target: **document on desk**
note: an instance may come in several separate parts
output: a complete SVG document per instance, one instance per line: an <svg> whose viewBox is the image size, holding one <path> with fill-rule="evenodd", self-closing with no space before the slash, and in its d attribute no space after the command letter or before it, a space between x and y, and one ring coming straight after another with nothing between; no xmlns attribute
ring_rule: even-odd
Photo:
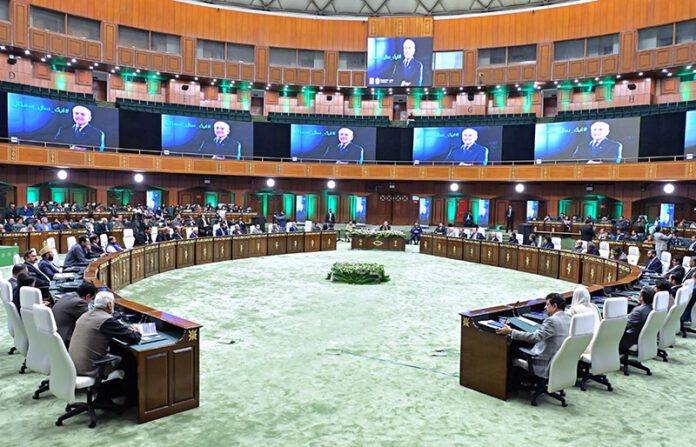
<svg viewBox="0 0 696 447"><path fill-rule="evenodd" d="M510 317L509 320L510 325L514 326L519 329L528 332L535 332L539 325L539 324L527 318L523 317Z"/></svg>

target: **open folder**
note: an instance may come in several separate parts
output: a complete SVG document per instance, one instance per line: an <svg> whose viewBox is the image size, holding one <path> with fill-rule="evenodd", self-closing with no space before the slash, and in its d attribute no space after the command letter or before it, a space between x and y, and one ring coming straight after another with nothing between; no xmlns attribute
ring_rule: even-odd
<svg viewBox="0 0 696 447"><path fill-rule="evenodd" d="M539 325L539 324L535 322L524 317L510 317L508 321L510 325L515 327L520 330L528 332L535 332Z"/></svg>

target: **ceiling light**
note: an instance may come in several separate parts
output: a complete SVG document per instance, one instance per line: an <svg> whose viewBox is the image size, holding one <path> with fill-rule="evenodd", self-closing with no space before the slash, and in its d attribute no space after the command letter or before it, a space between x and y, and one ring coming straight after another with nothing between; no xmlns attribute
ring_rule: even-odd
<svg viewBox="0 0 696 447"><path fill-rule="evenodd" d="M72 63L76 63L78 61L74 58L72 58L71 61Z"/></svg>
<svg viewBox="0 0 696 447"><path fill-rule="evenodd" d="M66 180L68 176L68 174L66 170L62 169L57 172L57 178L60 180Z"/></svg>
<svg viewBox="0 0 696 447"><path fill-rule="evenodd" d="M72 65L69 61L67 64L67 66L71 66Z"/></svg>
<svg viewBox="0 0 696 447"><path fill-rule="evenodd" d="M329 180L327 183L327 187L330 189L334 189L336 186L336 184L334 180Z"/></svg>
<svg viewBox="0 0 696 447"><path fill-rule="evenodd" d="M116 65L115 70L120 70L120 68L121 67L117 66Z"/></svg>
<svg viewBox="0 0 696 447"><path fill-rule="evenodd" d="M268 178L266 182L266 185L271 188L275 186L275 180L272 178Z"/></svg>
<svg viewBox="0 0 696 447"><path fill-rule="evenodd" d="M25 50L25 55L30 55L31 54L29 50Z"/></svg>
<svg viewBox="0 0 696 447"><path fill-rule="evenodd" d="M155 73L157 74L155 75L158 75L159 77L160 73L159 71Z"/></svg>
<svg viewBox="0 0 696 447"><path fill-rule="evenodd" d="M621 79L621 75L620 74L616 76L617 79Z"/></svg>
<svg viewBox="0 0 696 447"><path fill-rule="evenodd" d="M643 72L639 72L638 75L639 76L643 76Z"/></svg>
<svg viewBox="0 0 696 447"><path fill-rule="evenodd" d="M96 67L100 66L99 65L99 64L95 62L92 64Z"/></svg>
<svg viewBox="0 0 696 447"><path fill-rule="evenodd" d="M41 58L41 62L45 62L47 60L45 58Z"/></svg>
<svg viewBox="0 0 696 447"><path fill-rule="evenodd" d="M450 186L450 190L453 192L455 192L459 190L459 185L456 183L451 183Z"/></svg>
<svg viewBox="0 0 696 447"><path fill-rule="evenodd" d="M177 75L176 73L175 78L177 78L178 80L179 76L178 73Z"/></svg>
<svg viewBox="0 0 696 447"><path fill-rule="evenodd" d="M519 184L516 184L515 189L516 192L520 193L524 192L525 188L525 185L521 183L517 183Z"/></svg>
<svg viewBox="0 0 696 447"><path fill-rule="evenodd" d="M675 188L673 184L672 183L668 183L664 185L663 189L666 194L671 194L674 192Z"/></svg>
<svg viewBox="0 0 696 447"><path fill-rule="evenodd" d="M53 57L52 56L51 54L47 54L46 57L47 58L49 59Z"/></svg>
<svg viewBox="0 0 696 447"><path fill-rule="evenodd" d="M200 78L196 77L194 79L195 81L199 81L197 80Z"/></svg>
<svg viewBox="0 0 696 447"><path fill-rule="evenodd" d="M134 176L134 181L137 183L142 183L144 180L144 176L140 173L136 173Z"/></svg>

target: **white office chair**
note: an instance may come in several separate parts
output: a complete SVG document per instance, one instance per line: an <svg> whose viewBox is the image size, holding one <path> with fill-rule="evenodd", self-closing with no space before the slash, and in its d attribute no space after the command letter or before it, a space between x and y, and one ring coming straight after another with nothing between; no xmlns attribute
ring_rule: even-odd
<svg viewBox="0 0 696 447"><path fill-rule="evenodd" d="M100 241L102 248L105 248L108 243L108 236L104 233L103 233L99 235Z"/></svg>
<svg viewBox="0 0 696 447"><path fill-rule="evenodd" d="M312 230L312 221L310 220L306 220L305 223L305 232L311 232Z"/></svg>
<svg viewBox="0 0 696 447"><path fill-rule="evenodd" d="M516 238L518 242L520 245L524 244L524 236L521 234L516 234Z"/></svg>
<svg viewBox="0 0 696 447"><path fill-rule="evenodd" d="M640 254L639 248L636 246L629 246L628 248L627 261L629 264L634 266L638 265Z"/></svg>
<svg viewBox="0 0 696 447"><path fill-rule="evenodd" d="M14 339L14 331L8 308L6 307L4 303L9 303L13 307L15 307L12 301L12 288L11 284L7 281L0 279L0 299L2 302L6 312L7 316L7 325L10 336ZM13 354L16 349L14 346L9 350L8 355Z"/></svg>
<svg viewBox="0 0 696 447"><path fill-rule="evenodd" d="M63 267L63 263L61 259L57 250L58 249L52 248L51 251L53 255L53 260L51 261L56 267L61 268Z"/></svg>
<svg viewBox="0 0 696 447"><path fill-rule="evenodd" d="M77 242L76 238L74 236L70 236L67 238L68 250L69 251Z"/></svg>
<svg viewBox="0 0 696 447"><path fill-rule="evenodd" d="M123 236L124 247L125 249L129 249L133 248L135 240L132 229L124 229Z"/></svg>
<svg viewBox="0 0 696 447"><path fill-rule="evenodd" d="M54 249L56 249L56 245L55 238L51 237L46 240L45 245L49 247L53 250Z"/></svg>
<svg viewBox="0 0 696 447"><path fill-rule="evenodd" d="M663 267L662 272L663 274L667 272L670 269L671 265L672 256L670 252L668 251L663 251L661 254L660 259L662 263Z"/></svg>
<svg viewBox="0 0 696 447"><path fill-rule="evenodd" d="M682 265L687 272L688 272L691 258L690 256L684 256L683 259Z"/></svg>
<svg viewBox="0 0 696 447"><path fill-rule="evenodd" d="M668 354L666 349L673 346L676 341L676 335L680 330L681 317L684 312L691 297L693 290L685 285L677 290L674 304L669 310L663 324L658 336L658 356L666 362L668 361Z"/></svg>
<svg viewBox="0 0 696 447"><path fill-rule="evenodd" d="M21 314L22 319L29 343L25 361L26 367L33 371L46 376L50 375L50 366L48 354L42 350L42 346L39 342L37 335L33 312L35 305L43 305L41 293L39 289L25 286L21 288L20 293ZM39 399L40 393L48 390L48 380L43 380L33 395L33 399Z"/></svg>
<svg viewBox="0 0 696 447"><path fill-rule="evenodd" d="M13 265L22 264L23 264L23 260L21 256L20 255L15 253L13 256Z"/></svg>
<svg viewBox="0 0 696 447"><path fill-rule="evenodd" d="M620 362L619 345L627 323L627 298L609 298L604 301L603 318L596 330L590 345L590 353L583 353L581 358L580 367L581 382L580 387L582 391L586 391L586 385L589 380L605 385L609 391L613 391L612 387L605 374L605 373L619 370L621 366Z"/></svg>
<svg viewBox="0 0 696 447"><path fill-rule="evenodd" d="M696 305L693 305L691 311L690 318L687 318L687 322L681 322L681 334L685 339L688 333L696 333L696 329L693 328L694 324L693 322L696 322ZM689 279L684 282L683 286L691 289L693 297L694 279Z"/></svg>
<svg viewBox="0 0 696 447"><path fill-rule="evenodd" d="M49 388L52 394L58 398L67 402L66 412L57 419L56 425L60 426L65 419L86 411L90 414L90 428L94 428L96 424L96 416L95 411L97 407L93 401L94 393L103 382L124 378L124 370L115 370L103 379L77 375L75 366L57 330L56 324L51 310L42 305L36 305L34 309L34 317L37 335L43 350L48 353L50 362L50 369ZM79 389L86 389L88 400L84 403L76 401L75 392ZM94 363L101 365L108 365L116 359L111 357Z"/></svg>
<svg viewBox="0 0 696 447"><path fill-rule="evenodd" d="M217 231L220 227L220 224L216 223L217 224L214 224L212 228L212 232L213 236L215 236Z"/></svg>
<svg viewBox="0 0 696 447"><path fill-rule="evenodd" d="M610 248L609 243L605 241L601 241L599 245L599 252L601 257L607 259L609 258L610 252Z"/></svg>
<svg viewBox="0 0 696 447"><path fill-rule="evenodd" d="M28 338L20 315L16 307L11 300L8 302L2 301L12 325L14 342L14 346L19 353L23 356L26 356L28 349ZM22 375L25 372L26 368L25 362L24 361L19 371Z"/></svg>
<svg viewBox="0 0 696 447"><path fill-rule="evenodd" d="M532 396L531 404L536 407L538 397L544 393L560 401L563 407L567 406L564 389L574 386L577 380L578 362L593 337L595 316L590 313L576 314L571 319L569 334L563 342L561 346L550 362L548 379L542 378L533 374L533 369L529 368L529 362L517 360L514 364L530 371L530 378L534 384L534 392Z"/></svg>
<svg viewBox="0 0 696 447"><path fill-rule="evenodd" d="M503 232L496 232L495 234L497 239L499 242L503 242Z"/></svg>
<svg viewBox="0 0 696 447"><path fill-rule="evenodd" d="M186 235L186 239L189 239L190 236L193 232L193 227L186 227L185 229Z"/></svg>
<svg viewBox="0 0 696 447"><path fill-rule="evenodd" d="M151 233L149 235L150 238L153 243L156 242L157 235L159 231L159 228L155 226L152 227L154 230L153 232L151 229Z"/></svg>
<svg viewBox="0 0 696 447"><path fill-rule="evenodd" d="M485 238L485 230L486 232L485 228L481 227L478 227L477 231L478 233L483 235Z"/></svg>
<svg viewBox="0 0 696 447"><path fill-rule="evenodd" d="M669 292L665 291L655 293L653 304L653 309L650 313L639 335L637 344L630 347L628 351L622 356L623 371L625 375L629 375L628 367L632 366L645 371L647 375L652 375L650 369L643 365L642 362L656 357L658 352L657 341L657 337L667 315L667 310L669 299ZM635 359L630 359L629 354L637 356Z"/></svg>
<svg viewBox="0 0 696 447"><path fill-rule="evenodd" d="M473 230L466 228L462 230L466 236L466 238L470 238ZM458 234L455 236L453 234L453 238L454 237L459 237L459 233L455 227L453 231L458 232Z"/></svg>
<svg viewBox="0 0 696 447"><path fill-rule="evenodd" d="M554 246L554 249L559 250L562 248L562 241L560 237L552 237L552 242Z"/></svg>
<svg viewBox="0 0 696 447"><path fill-rule="evenodd" d="M583 248L582 253L587 253L588 242L583 240L582 242L582 246Z"/></svg>

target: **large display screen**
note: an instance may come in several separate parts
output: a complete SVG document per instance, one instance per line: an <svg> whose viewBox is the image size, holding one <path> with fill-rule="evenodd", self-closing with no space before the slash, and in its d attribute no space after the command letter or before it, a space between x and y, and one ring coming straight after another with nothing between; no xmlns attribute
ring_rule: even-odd
<svg viewBox="0 0 696 447"><path fill-rule="evenodd" d="M433 42L432 37L425 37L417 38L407 37L405 38L368 38L367 56L368 60L368 86L396 86L407 87L432 86L432 54Z"/></svg>
<svg viewBox="0 0 696 447"><path fill-rule="evenodd" d="M7 93L8 107L8 136L17 138L21 141L35 141L48 142L52 145L63 146L78 150L84 150L91 148L102 151L106 147L118 148L119 144L118 109L102 108L89 104L82 104L12 93Z"/></svg>
<svg viewBox="0 0 696 447"><path fill-rule="evenodd" d="M325 160L338 163L356 163L361 164L365 161L375 161L376 129L365 127L348 127L313 125L291 125L291 156L300 159L304 159L321 161Z"/></svg>
<svg viewBox="0 0 696 447"><path fill-rule="evenodd" d="M419 198L419 221L420 225L427 226L429 225L431 208L431 198Z"/></svg>
<svg viewBox="0 0 696 447"><path fill-rule="evenodd" d="M243 122L200 118L172 115L162 115L162 150L171 153L197 154L216 159L240 159L253 157L253 124L249 122Z"/></svg>
<svg viewBox="0 0 696 447"><path fill-rule="evenodd" d="M536 220L538 219L539 203L538 201L527 201L527 206L526 219L529 220Z"/></svg>
<svg viewBox="0 0 696 447"><path fill-rule="evenodd" d="M302 223L307 220L307 195L296 195L296 216L295 221Z"/></svg>
<svg viewBox="0 0 696 447"><path fill-rule="evenodd" d="M685 138L685 147L684 154L692 154L692 156L696 156L696 110L693 110L686 113Z"/></svg>
<svg viewBox="0 0 696 447"><path fill-rule="evenodd" d="M535 159L540 160L573 161L578 160L589 163L619 163L623 161L635 161L638 156L640 129L640 118L624 118L617 119L536 124L535 141Z"/></svg>
<svg viewBox="0 0 696 447"><path fill-rule="evenodd" d="M501 152L503 129L500 125L491 127L449 127L415 128L413 142L413 161L430 162L449 162L462 165L484 165L501 160Z"/></svg>
<svg viewBox="0 0 696 447"><path fill-rule="evenodd" d="M660 226L666 226L670 227L674 225L674 211L675 205L670 203L660 203L660 215L659 222Z"/></svg>

